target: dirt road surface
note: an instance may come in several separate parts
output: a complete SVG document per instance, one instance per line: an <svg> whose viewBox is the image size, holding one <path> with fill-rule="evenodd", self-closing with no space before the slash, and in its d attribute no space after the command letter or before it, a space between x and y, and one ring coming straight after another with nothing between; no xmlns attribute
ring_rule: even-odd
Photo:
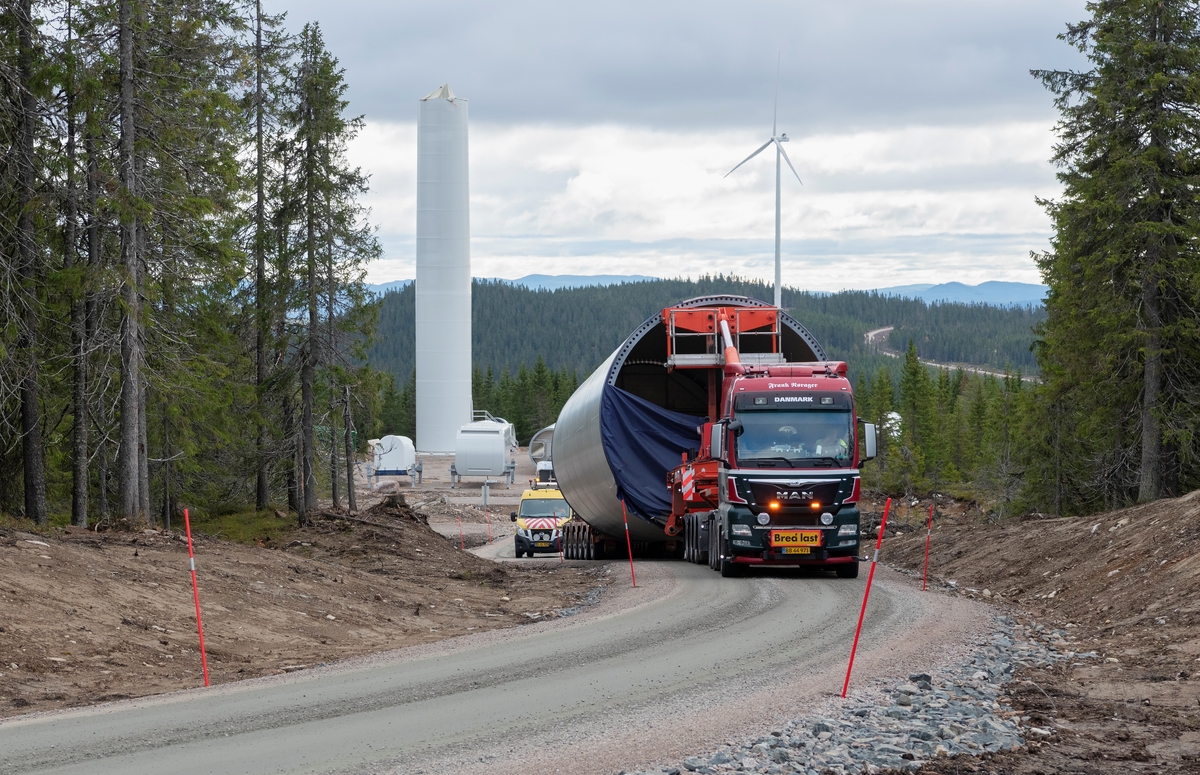
<svg viewBox="0 0 1200 775"><path fill-rule="evenodd" d="M246 773L387 772L590 773L609 772L709 748L730 735L752 731L832 699L839 688L864 582L786 573L725 580L706 568L679 562L641 562L638 589L615 583L601 601L568 618L446 640L300 673L95 707L21 717L0 723L1 772L120 773ZM920 594L910 582L885 570L878 575L856 669L856 690L869 692L872 682L931 667L987 626L987 608L972 601Z"/></svg>

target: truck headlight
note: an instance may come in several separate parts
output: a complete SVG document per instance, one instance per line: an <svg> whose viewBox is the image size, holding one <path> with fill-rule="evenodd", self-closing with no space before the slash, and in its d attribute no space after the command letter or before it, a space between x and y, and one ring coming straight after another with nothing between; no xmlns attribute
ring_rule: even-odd
<svg viewBox="0 0 1200 775"><path fill-rule="evenodd" d="M826 525L831 525L833 521L834 517L832 513L828 512L825 512L820 515L820 520L821 524Z"/></svg>
<svg viewBox="0 0 1200 775"><path fill-rule="evenodd" d="M838 536L852 536L858 534L858 524L844 524L839 527L838 532Z"/></svg>
<svg viewBox="0 0 1200 775"><path fill-rule="evenodd" d="M746 536L752 535L752 528L748 525L735 523L731 527L731 531L733 535Z"/></svg>
<svg viewBox="0 0 1200 775"><path fill-rule="evenodd" d="M763 526L767 525L770 521L770 516L767 512L762 512L757 515L757 520L758 524Z"/></svg>

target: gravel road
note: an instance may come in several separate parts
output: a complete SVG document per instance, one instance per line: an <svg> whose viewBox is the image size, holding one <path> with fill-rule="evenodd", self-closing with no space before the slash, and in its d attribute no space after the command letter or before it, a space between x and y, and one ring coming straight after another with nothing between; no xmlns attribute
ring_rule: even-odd
<svg viewBox="0 0 1200 775"><path fill-rule="evenodd" d="M824 705L835 705L864 582L784 573L726 580L704 567L678 562L640 562L637 590L617 581L600 602L571 617L444 641L284 676L0 722L0 773L37 772L90 773L383 773L387 772L594 773L630 769L714 748L730 736L749 733ZM968 641L989 628L989 609L975 602L917 591L909 580L880 568L855 669L856 691L868 693L915 670L932 670L962 654ZM625 573L628 567L613 562L611 573Z"/></svg>

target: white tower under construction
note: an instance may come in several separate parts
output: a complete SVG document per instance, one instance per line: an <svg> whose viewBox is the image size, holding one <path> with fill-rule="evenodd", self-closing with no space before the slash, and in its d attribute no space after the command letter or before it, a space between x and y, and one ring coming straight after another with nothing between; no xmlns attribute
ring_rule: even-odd
<svg viewBox="0 0 1200 775"><path fill-rule="evenodd" d="M457 429L472 420L471 270L470 265L468 163L468 101L455 96L447 83L419 101L417 187L415 337L416 397L416 446L421 452L454 453Z"/></svg>

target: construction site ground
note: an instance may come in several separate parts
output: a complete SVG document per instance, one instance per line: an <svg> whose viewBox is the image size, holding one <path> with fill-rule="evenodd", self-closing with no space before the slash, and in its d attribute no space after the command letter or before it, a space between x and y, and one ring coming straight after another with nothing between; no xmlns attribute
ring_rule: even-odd
<svg viewBox="0 0 1200 775"><path fill-rule="evenodd" d="M1060 649L1097 656L1074 659L1054 668L1024 671L1008 688L1012 704L1053 735L1032 741L1027 749L978 760L950 759L924 766L920 772L943 774L1123 773L1200 772L1200 490L1185 496L1089 517L1053 518L1037 515L995 523L963 504L937 500L929 557L930 591L988 600L1020 617L1066 632ZM881 560L919 576L923 570L929 500L901 502L892 513L881 553ZM879 502L867 507L881 512Z"/></svg>
<svg viewBox="0 0 1200 775"><path fill-rule="evenodd" d="M487 543L488 523L479 504L481 482L464 482L462 489L449 489L449 457L426 463L424 484L368 488L363 476L357 489L360 509L356 515L338 515L325 506L304 529L287 513L265 523L256 541L237 542L196 532L194 540L210 679L214 684L302 669L345 658L551 618L585 600L593 600L609 580L600 564L541 562L498 564L461 549ZM119 526L97 531L73 528L32 531L18 526L0 527L0 717L185 689L203 685L187 545L179 519L170 531ZM508 491L500 484L495 500L504 513L491 515L497 541L513 535L507 513L517 507L523 481ZM418 509L395 504L396 493ZM533 472L527 457L520 473Z"/></svg>

